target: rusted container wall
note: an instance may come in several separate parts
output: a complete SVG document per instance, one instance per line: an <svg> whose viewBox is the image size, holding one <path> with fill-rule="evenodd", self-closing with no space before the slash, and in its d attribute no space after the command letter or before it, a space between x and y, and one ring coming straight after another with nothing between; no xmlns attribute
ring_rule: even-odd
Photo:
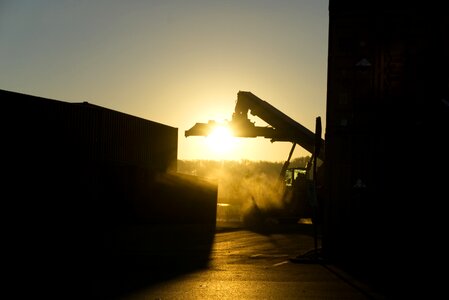
<svg viewBox="0 0 449 300"><path fill-rule="evenodd" d="M326 183L327 195L324 208L323 249L329 258L374 281L386 289L395 289L395 278L403 275L408 263L403 253L410 251L418 256L427 253L424 249L429 246L435 229L441 227L435 203L443 203L442 195L448 192L438 187L444 185L441 177L433 176L447 164L447 147L443 141L448 132L449 67L448 16L447 10L437 3L416 4L397 1L359 1L331 0L329 4L329 40L326 142ZM425 230L426 234L417 247L415 233ZM423 159L423 155L438 162L434 165ZM425 225L420 221L422 217L426 220Z"/></svg>

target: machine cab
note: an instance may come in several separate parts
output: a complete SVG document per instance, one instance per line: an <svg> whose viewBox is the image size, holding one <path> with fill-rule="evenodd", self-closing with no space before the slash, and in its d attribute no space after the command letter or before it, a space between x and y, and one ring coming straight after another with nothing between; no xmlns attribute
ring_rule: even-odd
<svg viewBox="0 0 449 300"><path fill-rule="evenodd" d="M289 168L286 170L284 179L286 187L292 187L296 181L297 180L303 180L306 178L306 174L307 172L306 168L298 167L292 167L294 168Z"/></svg>

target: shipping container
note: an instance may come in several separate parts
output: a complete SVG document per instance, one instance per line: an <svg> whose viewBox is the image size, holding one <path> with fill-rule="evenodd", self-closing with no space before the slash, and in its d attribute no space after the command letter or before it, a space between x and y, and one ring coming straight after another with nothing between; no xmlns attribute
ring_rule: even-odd
<svg viewBox="0 0 449 300"><path fill-rule="evenodd" d="M84 293L97 280L106 280L104 276L128 276L129 272L151 272L160 267L169 270L203 266L207 263L215 231L217 196L217 184L195 176L188 176L176 173L178 129L173 127L84 102L72 103L8 91L0 90L2 110L2 168L4 177L2 202L8 234L5 243L11 246L11 257L21 258L16 268L26 270L35 279L41 276L67 289L73 289L75 283ZM79 280L73 277L79 271L84 277ZM44 269L48 270L46 277L38 274ZM41 280L37 280L41 288L45 287Z"/></svg>

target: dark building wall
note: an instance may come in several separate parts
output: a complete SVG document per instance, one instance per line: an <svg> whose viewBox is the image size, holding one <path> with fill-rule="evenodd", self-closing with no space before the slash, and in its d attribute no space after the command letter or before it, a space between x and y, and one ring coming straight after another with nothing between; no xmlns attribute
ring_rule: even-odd
<svg viewBox="0 0 449 300"><path fill-rule="evenodd" d="M402 1L345 1L331 0L329 4L329 39L326 147L326 181L327 195L325 207L323 248L327 256L352 270L369 278L384 288L394 290L396 278L406 274L422 279L425 262L418 262L414 271L408 270L409 266L405 253L418 256L430 254L427 249L441 228L443 216L438 213L442 208L447 191L442 186L447 177L443 171L447 165L448 148L445 141L448 135L449 105L449 38L448 12L441 4L428 2L419 4L406 3Z"/></svg>

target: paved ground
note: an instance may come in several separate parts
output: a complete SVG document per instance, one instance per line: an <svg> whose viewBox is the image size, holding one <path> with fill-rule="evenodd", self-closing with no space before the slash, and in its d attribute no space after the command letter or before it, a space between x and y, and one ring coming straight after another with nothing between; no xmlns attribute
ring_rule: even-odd
<svg viewBox="0 0 449 300"><path fill-rule="evenodd" d="M205 268L182 274L156 283L153 282L120 298L123 299L260 299L384 299L381 295L375 293L362 283L355 280L333 266L316 263L294 263L294 259L307 252L314 249L313 235L295 232L260 234L241 229L232 230L221 230L216 233L209 263Z"/></svg>

